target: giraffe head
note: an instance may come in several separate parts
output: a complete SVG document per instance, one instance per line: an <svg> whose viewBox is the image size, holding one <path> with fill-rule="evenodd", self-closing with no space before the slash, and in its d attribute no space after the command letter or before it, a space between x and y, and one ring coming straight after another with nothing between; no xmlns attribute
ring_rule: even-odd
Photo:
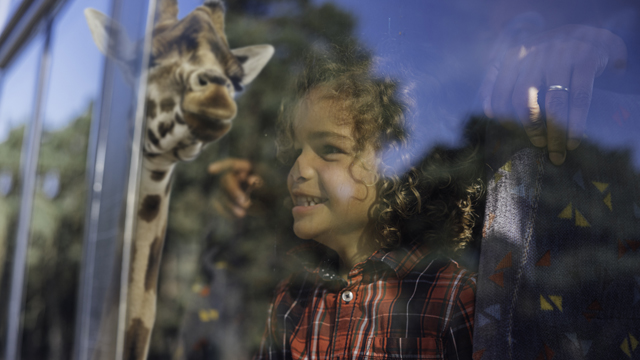
<svg viewBox="0 0 640 360"><path fill-rule="evenodd" d="M156 19L152 37L146 101L147 124L144 153L147 158L161 158L172 162L196 158L205 143L217 140L229 131L237 110L235 95L255 78L273 55L274 49L269 45L257 45L230 50L224 31L224 4L219 0L208 0L181 20L177 18L178 9L176 0L158 0ZM130 65L137 55L142 44L129 42L122 28L102 13L88 8L85 13L95 42L101 51L118 62L126 74L131 74Z"/></svg>

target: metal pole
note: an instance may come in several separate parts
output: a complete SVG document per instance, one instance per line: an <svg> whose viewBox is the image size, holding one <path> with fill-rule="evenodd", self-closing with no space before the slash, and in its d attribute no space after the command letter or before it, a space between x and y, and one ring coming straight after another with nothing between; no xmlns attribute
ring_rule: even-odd
<svg viewBox="0 0 640 360"><path fill-rule="evenodd" d="M156 0L148 0L147 13L141 68L137 92L137 100L129 175L127 187L125 222L122 256L122 262L120 282L120 294L118 314L118 329L116 345L116 360L122 360L123 356L126 325L128 282L130 267L132 242L134 237L135 227L137 199L143 142L144 137L145 113L145 103L147 87L148 66L151 50L151 40L155 16Z"/></svg>
<svg viewBox="0 0 640 360"><path fill-rule="evenodd" d="M21 322L25 282L27 271L26 265L32 210L37 173L37 168L42 130L42 117L43 101L45 97L49 78L50 63L51 28L53 17L46 18L45 41L39 68L35 99L35 109L27 133L26 154L23 158L24 162L22 175L23 181L20 210L19 214L13 265L8 312L8 321L5 354L5 360L18 360L22 333Z"/></svg>
<svg viewBox="0 0 640 360"><path fill-rule="evenodd" d="M115 62L105 58L103 72L101 97L92 115L92 122L87 160L87 197L82 261L78 296L73 358L75 360L88 360L91 353L91 309L93 302L93 289L92 282L94 277L95 265L93 260L96 255L96 245L98 240L100 211L102 198L102 187L104 179L104 173L109 130L110 108L114 84ZM121 1L113 0L111 8L111 17L116 12Z"/></svg>

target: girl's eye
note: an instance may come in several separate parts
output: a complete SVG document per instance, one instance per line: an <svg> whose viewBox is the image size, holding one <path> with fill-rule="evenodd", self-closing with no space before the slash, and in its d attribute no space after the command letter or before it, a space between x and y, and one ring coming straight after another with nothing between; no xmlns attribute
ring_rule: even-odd
<svg viewBox="0 0 640 360"><path fill-rule="evenodd" d="M329 145L325 145L322 149L322 154L325 155L340 154L344 154L345 152L341 149L334 146Z"/></svg>

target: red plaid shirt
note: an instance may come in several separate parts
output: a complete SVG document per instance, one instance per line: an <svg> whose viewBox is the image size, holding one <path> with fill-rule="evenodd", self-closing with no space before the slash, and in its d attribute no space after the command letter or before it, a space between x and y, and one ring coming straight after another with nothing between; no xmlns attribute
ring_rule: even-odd
<svg viewBox="0 0 640 360"><path fill-rule="evenodd" d="M413 244L388 252L378 251L367 260L356 265L350 272L346 281L330 271L331 261L322 261L319 266L296 274L279 286L269 312L266 329L257 359L333 359L472 359L472 337L476 283L475 275L460 267L456 262L437 253L428 251L425 245Z"/></svg>

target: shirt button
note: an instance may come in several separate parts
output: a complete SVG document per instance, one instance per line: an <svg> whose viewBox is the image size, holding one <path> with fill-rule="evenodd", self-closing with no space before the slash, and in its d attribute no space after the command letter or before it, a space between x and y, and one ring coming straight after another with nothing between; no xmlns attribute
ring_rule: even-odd
<svg viewBox="0 0 640 360"><path fill-rule="evenodd" d="M350 302L354 297L353 293L350 291L346 291L342 293L342 300L346 302Z"/></svg>

